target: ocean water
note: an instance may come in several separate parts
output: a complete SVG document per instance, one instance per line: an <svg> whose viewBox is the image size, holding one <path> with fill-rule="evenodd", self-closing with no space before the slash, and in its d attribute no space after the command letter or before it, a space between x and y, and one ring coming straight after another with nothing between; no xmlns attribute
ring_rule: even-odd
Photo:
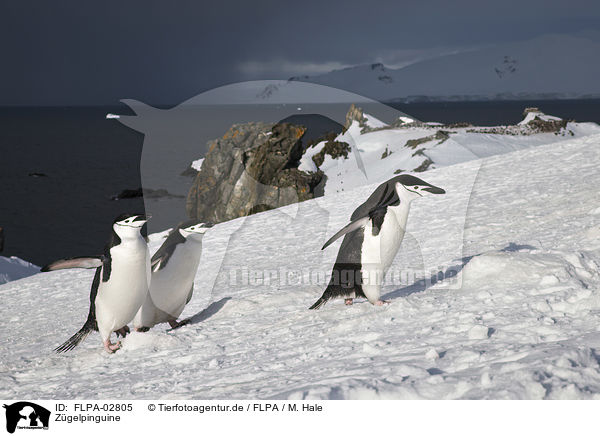
<svg viewBox="0 0 600 436"><path fill-rule="evenodd" d="M0 108L0 227L4 228L5 244L2 256L14 255L39 265L61 258L101 253L113 220L119 213L144 211L144 202L139 198L111 201L110 197L126 189L134 189L142 186L155 189L166 188L172 193L185 196L193 179L179 175L192 160L204 156L207 140L223 134L232 123L256 120L277 121L281 110L262 105L242 114L239 109L219 110L204 109L196 114L199 133L194 140L178 143L177 129L163 137L154 137L155 149L164 152L154 153L147 136L144 154L144 134L116 120L105 120L106 113L132 114L126 107ZM469 122L480 125L512 124L520 121L524 107L535 106L547 113L569 119L600 122L600 100L563 100L559 101L477 102L393 104L394 108L422 121L455 122ZM147 200L147 206L160 212L152 220L154 230L167 228L185 217L185 198ZM301 113L324 113L339 121L347 109L347 105L337 105L326 109L305 107ZM312 129L328 129L330 124L314 119ZM395 111L378 108L383 113L373 113L385 120ZM160 170L161 177L148 177L156 168Z"/></svg>
<svg viewBox="0 0 600 436"><path fill-rule="evenodd" d="M123 189L140 187L140 158L144 136L118 123L110 123L105 120L106 108L2 108L0 114L0 226L4 228L5 242L3 256L14 255L39 265L43 265L57 258L98 254L102 252L113 218L124 212L145 210L142 199L111 201L110 197ZM34 177L31 173L40 173L46 176Z"/></svg>

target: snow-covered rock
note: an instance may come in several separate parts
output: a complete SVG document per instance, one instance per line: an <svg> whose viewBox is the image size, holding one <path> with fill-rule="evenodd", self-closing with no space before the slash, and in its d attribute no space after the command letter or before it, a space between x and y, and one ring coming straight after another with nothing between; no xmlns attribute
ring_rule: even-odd
<svg viewBox="0 0 600 436"><path fill-rule="evenodd" d="M542 112L537 108L527 108L525 112L525 117L522 121L517 124L522 125L526 125L537 118L538 119L544 121L557 121L562 119L554 116L547 115Z"/></svg>
<svg viewBox="0 0 600 436"><path fill-rule="evenodd" d="M199 158L201 159L194 160L191 164L191 168L199 172L201 169L204 158Z"/></svg>
<svg viewBox="0 0 600 436"><path fill-rule="evenodd" d="M513 126L478 127L467 125L446 125L430 122L425 123L417 122L404 116L393 126L386 125L352 104L347 116L346 130L333 140L355 145L366 170L366 177L359 168L353 153L335 158L326 154L322 164L316 165L312 158L324 148L326 140L307 149L301 159L299 169L303 171L322 171L327 175L324 194L328 195L372 183L380 183L400 173L425 171L475 159L589 135L600 133L600 127L595 123L568 122L534 109L527 112L523 121Z"/></svg>

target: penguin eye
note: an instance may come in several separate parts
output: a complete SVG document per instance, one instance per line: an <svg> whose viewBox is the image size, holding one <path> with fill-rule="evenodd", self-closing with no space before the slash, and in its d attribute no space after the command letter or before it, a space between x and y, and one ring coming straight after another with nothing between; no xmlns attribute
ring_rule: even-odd
<svg viewBox="0 0 600 436"><path fill-rule="evenodd" d="M419 186L414 186L414 189L417 190L419 189Z"/></svg>

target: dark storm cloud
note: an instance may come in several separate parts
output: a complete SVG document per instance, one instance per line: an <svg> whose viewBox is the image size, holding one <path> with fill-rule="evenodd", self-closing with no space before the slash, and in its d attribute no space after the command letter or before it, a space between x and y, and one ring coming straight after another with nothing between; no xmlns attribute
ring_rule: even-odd
<svg viewBox="0 0 600 436"><path fill-rule="evenodd" d="M401 66L403 62L475 46L530 38L545 33L572 33L599 27L600 7L597 2L576 0L566 3L562 1L429 1L379 2L360 0L337 2L311 1L293 2L257 1L253 2L143 1L124 1L86 2L70 0L53 2L21 0L3 3L0 15L0 38L2 46L2 63L0 87L0 104L114 104L121 98L133 98L153 103L177 103L211 87L250 78L286 78L293 74L318 73L329 69L384 59Z"/></svg>

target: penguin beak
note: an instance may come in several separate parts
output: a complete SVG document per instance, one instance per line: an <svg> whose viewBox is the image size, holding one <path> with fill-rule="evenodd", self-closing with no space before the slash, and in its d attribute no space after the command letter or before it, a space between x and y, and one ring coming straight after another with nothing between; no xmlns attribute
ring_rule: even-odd
<svg viewBox="0 0 600 436"><path fill-rule="evenodd" d="M432 186L424 188L421 190L429 192L433 194L444 194L447 192L443 189L438 187Z"/></svg>
<svg viewBox="0 0 600 436"><path fill-rule="evenodd" d="M206 223L205 222L203 226L206 228L210 228L214 226L214 223L210 222Z"/></svg>
<svg viewBox="0 0 600 436"><path fill-rule="evenodd" d="M133 222L144 222L144 223L148 221L151 217L151 216L143 214L139 215L137 215Z"/></svg>

